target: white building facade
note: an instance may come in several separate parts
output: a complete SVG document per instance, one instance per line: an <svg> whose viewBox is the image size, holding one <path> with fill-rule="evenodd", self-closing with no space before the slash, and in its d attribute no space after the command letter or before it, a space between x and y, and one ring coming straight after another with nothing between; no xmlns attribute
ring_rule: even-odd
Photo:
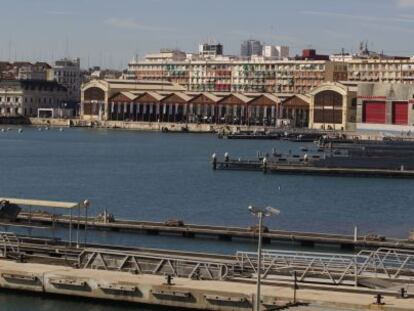
<svg viewBox="0 0 414 311"><path fill-rule="evenodd" d="M43 108L56 109L62 109L67 95L67 91L66 88L54 81L36 80L2 80L0 83L0 116L5 117L16 117L20 116L27 117L34 117L38 115L38 110Z"/></svg>

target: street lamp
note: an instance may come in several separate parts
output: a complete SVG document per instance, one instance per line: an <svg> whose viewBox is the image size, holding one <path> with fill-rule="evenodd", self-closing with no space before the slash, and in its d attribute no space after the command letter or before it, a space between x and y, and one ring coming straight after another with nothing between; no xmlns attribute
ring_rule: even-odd
<svg viewBox="0 0 414 311"><path fill-rule="evenodd" d="M261 274L262 240L263 217L268 217L274 215L279 215L280 211L279 210L269 206L262 209L257 208L249 205L248 209L254 216L258 217L259 221L259 225L258 229L259 231L258 235L257 268L257 282L255 311L260 311L260 304L261 298L260 300Z"/></svg>

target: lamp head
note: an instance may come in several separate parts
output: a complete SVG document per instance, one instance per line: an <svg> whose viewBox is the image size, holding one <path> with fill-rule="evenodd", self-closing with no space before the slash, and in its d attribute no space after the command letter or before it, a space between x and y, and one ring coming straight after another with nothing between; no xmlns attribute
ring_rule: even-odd
<svg viewBox="0 0 414 311"><path fill-rule="evenodd" d="M265 209L265 215L268 216L274 215L276 216L280 214L280 210L277 209L270 206L267 206Z"/></svg>

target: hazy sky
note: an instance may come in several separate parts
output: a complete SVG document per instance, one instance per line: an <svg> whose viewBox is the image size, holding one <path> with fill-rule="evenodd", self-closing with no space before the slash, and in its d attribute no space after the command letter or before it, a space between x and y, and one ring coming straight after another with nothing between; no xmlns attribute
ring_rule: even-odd
<svg viewBox="0 0 414 311"><path fill-rule="evenodd" d="M135 53L142 57L147 53L157 51L163 47L178 47L186 51L196 51L198 43L207 40L215 40L224 44L224 52L230 54L239 54L241 40L255 38L271 44L289 45L295 54L303 48L313 47L323 53L339 52L343 48L348 51L356 51L360 40L369 40L369 48L392 54L405 54L414 55L414 0L232 0L0 0L1 17L0 22L0 59L5 60L37 59L49 61L64 56L81 57L83 67L97 65L105 67L124 68Z"/></svg>

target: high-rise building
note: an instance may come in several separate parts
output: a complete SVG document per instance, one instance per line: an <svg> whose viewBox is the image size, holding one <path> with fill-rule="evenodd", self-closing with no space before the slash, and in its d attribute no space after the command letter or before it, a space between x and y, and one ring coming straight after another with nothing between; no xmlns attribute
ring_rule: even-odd
<svg viewBox="0 0 414 311"><path fill-rule="evenodd" d="M199 56L203 58L214 58L219 55L223 55L223 45L219 43L214 44L208 43L204 43L199 45Z"/></svg>
<svg viewBox="0 0 414 311"><path fill-rule="evenodd" d="M275 46L276 49L278 53L279 59L289 58L287 57L289 57L289 53L290 51L288 46Z"/></svg>
<svg viewBox="0 0 414 311"><path fill-rule="evenodd" d="M284 46L264 45L262 51L262 56L266 58L278 59L282 59L290 57L289 56L289 47L285 46Z"/></svg>
<svg viewBox="0 0 414 311"><path fill-rule="evenodd" d="M262 50L263 48L261 42L257 40L255 40L249 39L251 40L246 40L242 42L241 47L241 56L244 57L250 57L254 55L262 55Z"/></svg>

